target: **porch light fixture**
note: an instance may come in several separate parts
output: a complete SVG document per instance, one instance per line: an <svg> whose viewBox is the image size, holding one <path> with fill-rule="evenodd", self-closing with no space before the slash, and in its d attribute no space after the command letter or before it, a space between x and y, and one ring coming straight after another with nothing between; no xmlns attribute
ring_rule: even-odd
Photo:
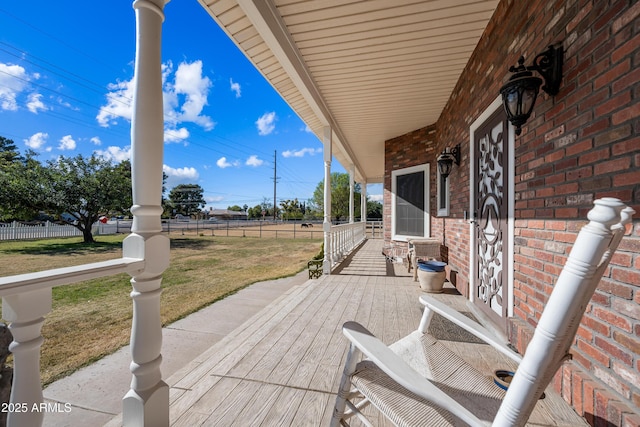
<svg viewBox="0 0 640 427"><path fill-rule="evenodd" d="M451 172L453 167L453 163L459 166L460 162L460 143L453 148L454 149L445 148L442 153L438 156L437 161L439 171L441 176L445 179L449 176Z"/></svg>
<svg viewBox="0 0 640 427"><path fill-rule="evenodd" d="M531 66L525 66L523 55L519 58L517 67L512 66L508 69L513 74L508 81L500 90L508 120L516 127L515 131L516 135L521 135L521 128L529 118L534 106L540 87L544 83L541 89L551 96L557 95L562 78L563 50L562 44L554 46L549 46L547 50L535 57ZM537 71L544 79L533 75L533 71Z"/></svg>

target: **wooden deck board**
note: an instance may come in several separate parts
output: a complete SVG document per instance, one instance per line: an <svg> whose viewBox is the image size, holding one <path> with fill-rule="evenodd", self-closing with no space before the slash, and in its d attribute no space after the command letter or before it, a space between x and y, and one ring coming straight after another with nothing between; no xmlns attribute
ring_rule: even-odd
<svg viewBox="0 0 640 427"><path fill-rule="evenodd" d="M328 425L331 415L347 349L347 342L342 333L342 323L355 319L389 344L414 331L419 322L422 311L418 299L420 292L418 284L402 266L387 264L381 253L382 243L374 240L366 242L354 256L344 261L338 268L339 273L306 282L273 303L215 345L195 361L167 380L171 387L171 426L221 425L228 426L311 426ZM540 403L530 425L587 425L557 396ZM498 365L509 366L487 345L453 341L445 343L465 358L471 358L478 368L489 373ZM443 294L437 297L464 311L466 305L463 297ZM392 425L377 415L375 408L368 408L378 426ZM354 427L362 424L353 420Z"/></svg>

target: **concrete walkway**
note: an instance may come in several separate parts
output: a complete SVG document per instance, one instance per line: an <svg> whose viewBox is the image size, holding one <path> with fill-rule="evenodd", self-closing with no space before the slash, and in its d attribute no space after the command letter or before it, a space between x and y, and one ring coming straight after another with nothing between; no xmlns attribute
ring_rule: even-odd
<svg viewBox="0 0 640 427"><path fill-rule="evenodd" d="M304 270L296 275L288 278L256 283L238 292L164 328L162 353L163 357L162 374L166 379L272 302L288 294L293 287L303 284L308 280L308 272ZM58 407L61 412L45 414L44 426L92 426L103 425L122 411L122 398L129 389L131 378L129 367L131 361L129 345L91 365L49 385L44 391L45 402L59 403Z"/></svg>

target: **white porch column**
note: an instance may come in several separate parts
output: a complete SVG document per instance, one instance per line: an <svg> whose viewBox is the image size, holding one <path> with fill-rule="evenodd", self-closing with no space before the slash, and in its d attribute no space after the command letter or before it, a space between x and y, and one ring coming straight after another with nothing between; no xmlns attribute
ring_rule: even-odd
<svg viewBox="0 0 640 427"><path fill-rule="evenodd" d="M366 223L367 219L367 184L368 183L365 182L361 183L361 222L362 222Z"/></svg>
<svg viewBox="0 0 640 427"><path fill-rule="evenodd" d="M354 223L354 211L355 183L354 181L355 169L354 165L351 165L349 171L349 186L350 190L349 203L349 224Z"/></svg>
<svg viewBox="0 0 640 427"><path fill-rule="evenodd" d="M328 126L324 128L323 138L324 152L324 218L323 222L324 240L324 249L323 272L325 274L330 274L332 265L332 258L331 225L331 170L332 148L332 129Z"/></svg>
<svg viewBox="0 0 640 427"><path fill-rule="evenodd" d="M136 0L132 3L136 13L137 30L132 123L131 127L132 149L132 162L133 218L131 233L123 243L123 256L145 259L145 270L131 279L132 286L133 312L131 339L131 349L132 361L130 367L133 376L130 390L123 399L123 426L169 426L169 388L162 378L160 367L161 363L162 329L160 314L161 275L169 264L169 239L161 234L161 208L163 148L163 106L161 60L161 38L165 0Z"/></svg>

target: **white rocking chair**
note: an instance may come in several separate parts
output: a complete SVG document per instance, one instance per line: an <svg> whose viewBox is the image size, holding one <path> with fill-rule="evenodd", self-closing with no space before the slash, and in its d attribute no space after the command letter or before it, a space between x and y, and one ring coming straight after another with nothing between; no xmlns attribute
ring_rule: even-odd
<svg viewBox="0 0 640 427"><path fill-rule="evenodd" d="M521 426L527 422L536 403L563 362L570 357L569 351L587 305L625 232L625 227L635 212L616 199L607 198L594 201L595 207L587 214L590 222L582 228L549 299L524 356L517 354L490 332L475 322L426 295L419 299L426 306L418 330L389 347L384 344L358 323L346 322L342 331L351 342L331 422L331 426L348 425L349 418L355 415L367 426L372 426L361 410L370 403L396 426L416 427L448 425L497 426ZM506 392L493 383L490 373L478 371L427 333L433 313L438 313L487 343L519 364L514 376ZM366 358L359 362L362 353Z"/></svg>

